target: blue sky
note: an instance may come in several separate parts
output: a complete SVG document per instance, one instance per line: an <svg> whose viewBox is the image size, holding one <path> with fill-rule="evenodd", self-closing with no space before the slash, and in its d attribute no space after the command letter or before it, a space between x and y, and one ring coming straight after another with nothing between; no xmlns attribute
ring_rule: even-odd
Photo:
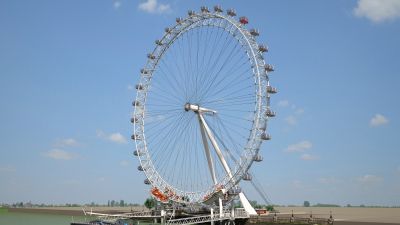
<svg viewBox="0 0 400 225"><path fill-rule="evenodd" d="M176 17L185 17L188 9L199 11L201 5L213 6L220 3L224 9L235 8L239 15L246 15L250 22L248 26L258 28L261 34L257 41L268 44L270 50L266 57L277 69L271 76L271 83L280 90L271 101L277 116L268 127L274 139L262 146L263 162L253 166L252 170L274 204L301 204L305 200L315 203L400 205L400 156L398 144L400 106L398 100L400 45L400 6L397 0L376 1L372 0L304 1L202 1L164 1L160 0L134 1L42 1L0 1L0 125L0 202L30 201L40 203L66 203L105 202L109 199L123 199L128 202L143 202L148 195L148 187L143 184L144 175L137 171L138 162L133 156L134 145L129 139L132 129L129 119L132 111L131 102L135 96L134 85L138 82L140 68L144 66L147 53L153 49L155 40L162 36L164 28L173 25ZM252 187L242 182L249 199L261 200Z"/></svg>

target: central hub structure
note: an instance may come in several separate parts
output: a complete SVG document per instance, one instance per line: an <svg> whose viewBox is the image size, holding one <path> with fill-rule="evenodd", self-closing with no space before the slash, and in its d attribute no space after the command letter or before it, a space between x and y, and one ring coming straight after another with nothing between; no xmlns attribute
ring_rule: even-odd
<svg viewBox="0 0 400 225"><path fill-rule="evenodd" d="M202 107L201 107L197 104L186 103L184 106L185 111L189 111L191 110L196 113L211 113L213 115L217 113L217 111L209 109Z"/></svg>

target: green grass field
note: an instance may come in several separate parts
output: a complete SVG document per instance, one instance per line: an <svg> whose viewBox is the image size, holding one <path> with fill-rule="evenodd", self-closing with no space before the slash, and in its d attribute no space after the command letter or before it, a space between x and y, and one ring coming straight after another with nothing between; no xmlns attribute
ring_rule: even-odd
<svg viewBox="0 0 400 225"><path fill-rule="evenodd" d="M7 213L8 211L8 209L6 208L0 207L0 213Z"/></svg>

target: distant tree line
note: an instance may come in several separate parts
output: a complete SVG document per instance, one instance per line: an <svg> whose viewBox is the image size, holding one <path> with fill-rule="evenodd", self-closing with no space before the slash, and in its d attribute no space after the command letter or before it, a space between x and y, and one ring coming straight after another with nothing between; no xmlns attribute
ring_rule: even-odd
<svg viewBox="0 0 400 225"><path fill-rule="evenodd" d="M0 203L0 207L13 208L28 208L35 207L33 208L42 207L106 207L110 207L143 206L150 209L157 206L157 201L152 197L148 197L143 204L133 203L128 203L123 200L108 200L106 204L97 203L93 202L85 204L70 203L60 204L47 204L43 203L37 204L39 203L25 202L18 202L10 204L6 203ZM302 207L354 207L377 208L400 208L400 206L390 206L368 205L361 204L359 205L354 205L348 204L344 206L333 204L318 203L313 205L308 201L304 201ZM250 204L256 209L266 209L269 211L274 211L274 207L299 207L299 205L272 205L260 204L256 201L250 201ZM239 208L243 207L239 201L234 201L234 208Z"/></svg>
<svg viewBox="0 0 400 225"><path fill-rule="evenodd" d="M304 207L311 207L309 206L316 207L342 207L341 205L333 204L329 204L319 203L312 205L311 205L309 201L304 201L303 206ZM348 204L347 205L343 207L358 207L375 208L400 208L400 206L385 206L367 205L362 204L358 205L354 205ZM295 205L288 205L288 207L298 207Z"/></svg>
<svg viewBox="0 0 400 225"><path fill-rule="evenodd" d="M89 203L85 204L70 203L60 204L51 204L39 203L23 202L18 202L9 204L7 203L0 203L0 207L22 208L27 208L54 207L103 207L107 206L109 207L113 207L134 206L143 206L142 204L134 203L127 203L123 200L116 201L114 200L108 200L107 204L96 203L94 202Z"/></svg>

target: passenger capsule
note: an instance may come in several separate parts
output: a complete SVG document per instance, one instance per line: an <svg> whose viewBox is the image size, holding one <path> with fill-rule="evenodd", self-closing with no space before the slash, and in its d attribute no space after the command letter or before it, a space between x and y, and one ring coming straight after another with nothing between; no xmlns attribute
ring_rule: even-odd
<svg viewBox="0 0 400 225"><path fill-rule="evenodd" d="M255 162L259 162L263 161L263 157L261 155L257 154L258 155L254 156L254 160Z"/></svg>
<svg viewBox="0 0 400 225"><path fill-rule="evenodd" d="M268 47L265 45L261 44L260 46L259 44L259 51L262 52L268 52Z"/></svg>
<svg viewBox="0 0 400 225"><path fill-rule="evenodd" d="M201 7L201 12L205 13L209 13L209 11L208 7L204 6Z"/></svg>
<svg viewBox="0 0 400 225"><path fill-rule="evenodd" d="M141 156L142 154L142 152L140 151L136 150L132 153L136 156Z"/></svg>
<svg viewBox="0 0 400 225"><path fill-rule="evenodd" d="M140 104L140 102L135 100L135 101L132 102L132 106L139 106Z"/></svg>
<svg viewBox="0 0 400 225"><path fill-rule="evenodd" d="M277 88L271 87L273 86L268 85L266 89L268 93L273 94L277 93Z"/></svg>
<svg viewBox="0 0 400 225"><path fill-rule="evenodd" d="M229 195L238 195L242 191L240 187L236 186L236 187L231 188L228 192Z"/></svg>
<svg viewBox="0 0 400 225"><path fill-rule="evenodd" d="M148 185L152 184L151 183L149 179L145 179L144 182L144 184Z"/></svg>
<svg viewBox="0 0 400 225"><path fill-rule="evenodd" d="M160 46L163 45L162 41L160 40L156 40L155 43Z"/></svg>
<svg viewBox="0 0 400 225"><path fill-rule="evenodd" d="M139 71L143 74L148 74L149 73L148 70L144 69L142 69Z"/></svg>
<svg viewBox="0 0 400 225"><path fill-rule="evenodd" d="M273 111L269 109L267 109L265 113L266 116L271 117L275 117L276 115L277 114Z"/></svg>
<svg viewBox="0 0 400 225"><path fill-rule="evenodd" d="M138 122L138 118L134 117L133 118L132 117L130 121L132 122L130 123L137 123Z"/></svg>
<svg viewBox="0 0 400 225"><path fill-rule="evenodd" d="M274 67L272 65L268 64L266 64L265 67L265 71L270 72L274 71Z"/></svg>
<svg viewBox="0 0 400 225"><path fill-rule="evenodd" d="M228 15L234 17L232 16L236 16L236 13L234 9L228 9L227 12Z"/></svg>
<svg viewBox="0 0 400 225"><path fill-rule="evenodd" d="M189 10L188 13L189 16L191 16L195 15L195 12L193 10Z"/></svg>
<svg viewBox="0 0 400 225"><path fill-rule="evenodd" d="M271 135L264 132L261 134L261 139L264 140L271 140Z"/></svg>
<svg viewBox="0 0 400 225"><path fill-rule="evenodd" d="M144 88L145 87L141 84L136 84L135 87L137 90L143 90Z"/></svg>
<svg viewBox="0 0 400 225"><path fill-rule="evenodd" d="M176 22L180 24L183 20L181 17L177 17L179 18L176 18Z"/></svg>
<svg viewBox="0 0 400 225"><path fill-rule="evenodd" d="M150 53L146 56L150 59L155 59L155 56L152 54Z"/></svg>
<svg viewBox="0 0 400 225"><path fill-rule="evenodd" d="M134 140L141 140L140 136L137 134L133 134L132 136L131 134L131 139Z"/></svg>
<svg viewBox="0 0 400 225"><path fill-rule="evenodd" d="M141 165L136 168L140 171L144 171L143 167Z"/></svg>
<svg viewBox="0 0 400 225"><path fill-rule="evenodd" d="M259 36L259 31L256 29L250 29L250 34L253 36Z"/></svg>
<svg viewBox="0 0 400 225"><path fill-rule="evenodd" d="M166 28L165 29L166 34L167 33L171 33L172 31L172 29L168 27Z"/></svg>
<svg viewBox="0 0 400 225"><path fill-rule="evenodd" d="M220 13L224 11L222 9L221 6L217 5L215 7L214 5L214 10L215 12L219 12Z"/></svg>
<svg viewBox="0 0 400 225"><path fill-rule="evenodd" d="M248 24L248 20L247 17L243 17L245 16L239 18L239 22L244 25L247 24Z"/></svg>
<svg viewBox="0 0 400 225"><path fill-rule="evenodd" d="M249 181L252 180L252 176L248 173L246 173L245 175L244 173L243 180Z"/></svg>

